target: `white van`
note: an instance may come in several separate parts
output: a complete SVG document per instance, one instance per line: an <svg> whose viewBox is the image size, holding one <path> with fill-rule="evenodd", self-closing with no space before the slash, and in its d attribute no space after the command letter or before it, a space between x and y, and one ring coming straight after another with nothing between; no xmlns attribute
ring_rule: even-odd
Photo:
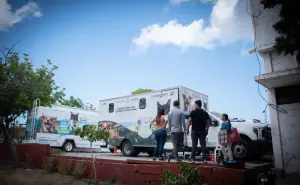
<svg viewBox="0 0 300 185"><path fill-rule="evenodd" d="M98 126L99 116L99 112L59 105L53 105L52 107L48 107L38 106L34 109L28 112L26 127L27 137L28 135L28 140L23 141L26 142L42 144L48 144L52 147L56 147L63 148L67 152L71 152L75 148L90 148L90 143L88 140L80 138L79 136L75 136L75 132L77 128L81 128L85 124ZM98 141L92 143L92 148L99 148L107 145L105 141Z"/></svg>
<svg viewBox="0 0 300 185"><path fill-rule="evenodd" d="M194 109L194 102L197 100L201 100L203 105L203 109L207 111L212 121L207 138L207 147L214 149L217 147L218 139L217 135L221 122L219 118L209 112L209 105L208 96L198 92L182 86L164 89L141 94L126 96L99 101L99 112L101 116L100 127L107 129L110 133L110 137L108 140L108 147L112 152L114 147L121 149L124 156L136 156L141 152L146 152L150 155L152 155L155 144L155 140L153 132L153 128L150 123L153 118L157 115L157 111L161 108L165 109L167 113L173 109L173 102L177 100L180 102L180 108L185 111L188 119L190 110ZM245 158L251 154L253 141L263 140L259 134L264 127L265 126L251 123L235 124L233 122L233 126L237 127L241 134L242 139L240 142L233 145L235 153L234 154L236 158ZM190 136L185 136L185 145L186 149L190 149L192 145L191 138ZM165 149L170 150L173 148L170 136L168 136L167 141L165 145Z"/></svg>

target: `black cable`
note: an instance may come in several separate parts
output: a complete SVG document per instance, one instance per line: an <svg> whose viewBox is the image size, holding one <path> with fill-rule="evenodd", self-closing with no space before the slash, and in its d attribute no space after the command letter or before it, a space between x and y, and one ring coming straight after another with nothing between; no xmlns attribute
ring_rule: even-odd
<svg viewBox="0 0 300 185"><path fill-rule="evenodd" d="M255 18L259 17L261 14L261 10L258 9L256 10L251 14L249 11L248 5L249 1L247 0L246 5L246 10L249 16L251 17L254 30L254 40L253 45L254 43L254 48L256 49L256 27L254 19ZM281 108L278 106L274 104L270 104L262 95L260 91L260 85L257 81L257 88L259 96L264 100L267 104L263 112L264 113L265 113L268 106L269 106L277 111L281 112L282 113L286 114L288 113L285 109ZM255 54L259 67L259 77L261 74L261 64L256 50L254 50ZM254 14L258 13L257 14L257 15Z"/></svg>

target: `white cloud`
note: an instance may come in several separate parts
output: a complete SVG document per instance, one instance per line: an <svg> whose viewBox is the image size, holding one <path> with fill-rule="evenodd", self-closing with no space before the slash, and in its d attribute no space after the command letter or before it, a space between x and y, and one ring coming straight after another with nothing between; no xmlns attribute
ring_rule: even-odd
<svg viewBox="0 0 300 185"><path fill-rule="evenodd" d="M180 23L176 20L172 20L165 24L166 25L153 24L141 29L139 36L133 38L132 43L134 50L146 50L153 45L164 45L171 44L186 49L190 47L195 47L207 49L214 49L217 44L229 44L238 41L244 40L248 41L252 40L253 36L251 21L251 19L246 10L246 0L218 0L213 4L213 8L210 17L209 23L205 23L204 19L193 20L190 24L184 25Z"/></svg>
<svg viewBox="0 0 300 185"><path fill-rule="evenodd" d="M0 0L0 30L6 30L10 28L15 24L21 21L25 18L29 16L37 17L41 17L42 15L41 11L39 7L36 3L32 2L27 3L29 4L24 5L20 8L19 8L14 11L12 9L11 5L9 5L7 0Z"/></svg>

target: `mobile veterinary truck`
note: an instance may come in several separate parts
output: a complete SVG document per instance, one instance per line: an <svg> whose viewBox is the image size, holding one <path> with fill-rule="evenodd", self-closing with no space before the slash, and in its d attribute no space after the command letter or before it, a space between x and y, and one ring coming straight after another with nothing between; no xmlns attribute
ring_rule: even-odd
<svg viewBox="0 0 300 185"><path fill-rule="evenodd" d="M28 139L27 142L33 143L44 144L48 144L52 147L59 147L64 149L64 151L71 152L75 148L90 148L90 142L75 135L76 128L81 128L85 125L94 125L98 127L99 115L99 111L94 111L71 107L59 105L54 105L51 107L35 106L32 110L28 112L26 127L26 131ZM92 143L92 148L99 148L102 146L106 146L106 141L98 141Z"/></svg>
<svg viewBox="0 0 300 185"><path fill-rule="evenodd" d="M146 152L150 155L152 155L155 144L155 140L153 132L154 128L150 124L152 119L156 116L159 109L164 108L167 113L173 109L173 102L177 100L180 102L180 107L186 114L186 119L188 119L190 111L194 109L194 103L197 99L202 101L202 108L207 111L210 117L211 121L206 143L207 147L215 151L215 155L219 149L218 138L218 132L222 122L219 117L209 112L209 105L208 96L199 92L190 89L182 86L164 89L141 94L126 96L99 101L99 112L101 116L101 121L99 122L99 126L108 130L110 134L108 141L108 147L111 151L115 147L121 150L124 156L136 156L141 152ZM248 121L243 123L237 122L232 122L232 126L237 128L241 136L241 140L232 145L234 158L244 159L252 155L255 149L256 151L261 152L266 148L271 146L271 140L264 136L265 130L269 128L264 124L257 124L256 122ZM191 136L185 136L184 143L186 149L190 150L192 145ZM171 138L168 133L165 149L172 150L173 146L171 142Z"/></svg>
<svg viewBox="0 0 300 185"><path fill-rule="evenodd" d="M125 156L135 156L139 154L139 152L148 152L151 156L155 142L153 131L153 128L150 123L152 119L156 116L159 109L163 108L167 113L173 109L173 101L180 101L180 108L188 113L189 111L193 109L195 100L202 100L204 110L208 111L209 107L207 95L200 93L182 86L164 89L141 94L126 96L99 101L99 112L103 121L100 121L100 126L107 129L110 133L110 136L108 142L110 150L114 147L120 148ZM167 141L165 148L172 149L172 143ZM214 133L212 128L210 132Z"/></svg>

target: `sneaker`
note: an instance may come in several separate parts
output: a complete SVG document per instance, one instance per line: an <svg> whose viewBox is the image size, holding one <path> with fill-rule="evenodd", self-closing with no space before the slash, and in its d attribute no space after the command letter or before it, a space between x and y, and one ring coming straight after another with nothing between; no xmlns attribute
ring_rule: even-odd
<svg viewBox="0 0 300 185"><path fill-rule="evenodd" d="M171 155L168 155L168 161L169 163L171 159Z"/></svg>
<svg viewBox="0 0 300 185"><path fill-rule="evenodd" d="M229 160L226 162L231 164L235 162L232 160Z"/></svg>
<svg viewBox="0 0 300 185"><path fill-rule="evenodd" d="M162 157L161 155L159 158L160 161L163 161L164 159L163 155Z"/></svg>

